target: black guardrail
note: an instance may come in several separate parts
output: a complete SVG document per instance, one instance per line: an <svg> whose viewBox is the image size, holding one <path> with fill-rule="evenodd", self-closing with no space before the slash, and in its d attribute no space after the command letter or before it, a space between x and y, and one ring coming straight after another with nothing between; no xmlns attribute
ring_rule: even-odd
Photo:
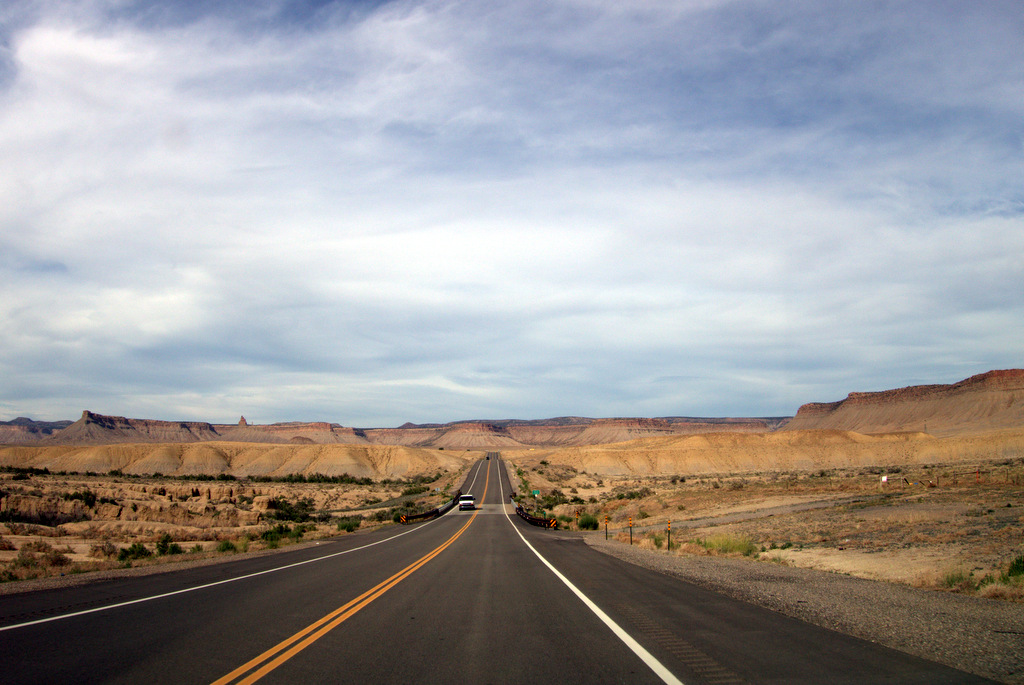
<svg viewBox="0 0 1024 685"><path fill-rule="evenodd" d="M461 489L458 490L450 501L438 509L438 516L445 514L455 506L462 493Z"/></svg>
<svg viewBox="0 0 1024 685"><path fill-rule="evenodd" d="M418 514L405 514L400 517L400 522L403 524L411 523L422 520L432 519L440 516L446 513L453 508L463 491L459 490L451 500L443 506Z"/></svg>
<svg viewBox="0 0 1024 685"><path fill-rule="evenodd" d="M529 523L536 526L554 529L557 529L557 519L553 518L548 518L536 517L529 514L526 511L521 505L517 505L515 513Z"/></svg>

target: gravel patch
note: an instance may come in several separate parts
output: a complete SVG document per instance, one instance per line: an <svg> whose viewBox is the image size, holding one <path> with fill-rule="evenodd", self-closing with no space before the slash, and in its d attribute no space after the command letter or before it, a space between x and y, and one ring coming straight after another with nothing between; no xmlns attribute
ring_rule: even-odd
<svg viewBox="0 0 1024 685"><path fill-rule="evenodd" d="M606 540L602 535L585 535L586 543L599 551L647 568L673 575L696 585L821 626L1005 683L1024 684L1024 604L954 594L747 559L706 556L677 556Z"/></svg>

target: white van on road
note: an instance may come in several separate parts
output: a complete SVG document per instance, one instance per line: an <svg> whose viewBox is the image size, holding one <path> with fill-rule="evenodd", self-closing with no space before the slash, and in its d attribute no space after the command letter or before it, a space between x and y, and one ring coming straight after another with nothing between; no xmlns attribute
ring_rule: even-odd
<svg viewBox="0 0 1024 685"><path fill-rule="evenodd" d="M474 495L465 494L460 496L458 502L458 506L459 510L472 510L476 508L476 501Z"/></svg>

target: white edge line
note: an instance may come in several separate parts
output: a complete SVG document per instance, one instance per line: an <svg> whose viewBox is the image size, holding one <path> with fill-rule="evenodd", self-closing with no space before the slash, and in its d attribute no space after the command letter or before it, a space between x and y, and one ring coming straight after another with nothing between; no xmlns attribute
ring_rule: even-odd
<svg viewBox="0 0 1024 685"><path fill-rule="evenodd" d="M434 519L425 524L390 537L369 544L320 557L231 578L156 595L139 598L123 602L35 620L27 622L0 627L0 632L46 623L118 608L217 586L224 584L247 579L292 568L311 563L317 562L364 549L393 540L421 529L438 519Z"/></svg>
<svg viewBox="0 0 1024 685"><path fill-rule="evenodd" d="M683 683L662 664L571 582L534 548L526 539L513 522L504 506L504 495L500 477L499 484L503 505L503 512L516 533L526 545L556 577L560 580L630 649L664 682L669 685L683 685Z"/></svg>

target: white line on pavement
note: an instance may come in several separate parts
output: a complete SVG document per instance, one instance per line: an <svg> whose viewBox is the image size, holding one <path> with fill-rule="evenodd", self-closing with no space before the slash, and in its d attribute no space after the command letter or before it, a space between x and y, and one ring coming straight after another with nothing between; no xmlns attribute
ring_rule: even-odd
<svg viewBox="0 0 1024 685"><path fill-rule="evenodd" d="M683 685L682 681L677 678L659 661L644 648L559 571L529 543L512 521L506 510L506 518L524 543L541 561L548 568L628 647L665 683L669 685ZM503 486L501 490L502 501L504 501ZM499 477L499 485L501 488L501 481Z"/></svg>

